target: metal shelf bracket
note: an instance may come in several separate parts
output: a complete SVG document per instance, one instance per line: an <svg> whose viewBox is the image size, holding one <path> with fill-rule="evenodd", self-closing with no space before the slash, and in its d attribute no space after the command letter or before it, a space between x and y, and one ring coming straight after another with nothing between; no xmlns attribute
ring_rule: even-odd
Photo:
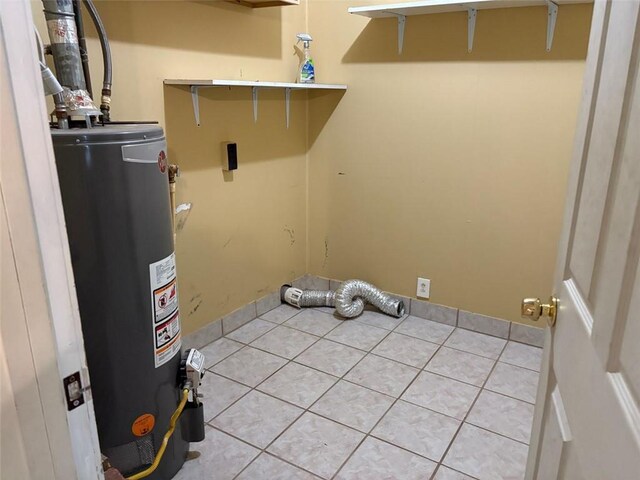
<svg viewBox="0 0 640 480"><path fill-rule="evenodd" d="M224 87L230 90L235 87L239 88L244 87L250 87L252 92L253 121L257 123L258 117L258 90L263 89L279 89L284 90L285 98L286 129L290 127L291 93L295 90L345 91L348 86L337 84L317 84L309 85L290 82L266 82L234 80L209 80L205 81L175 80L165 80L165 85L189 86L196 125L201 126L200 110L199 105L199 97L200 89L205 88L219 88Z"/></svg>
<svg viewBox="0 0 640 480"><path fill-rule="evenodd" d="M290 104L291 92L291 88L285 88L285 102L286 124L286 128L289 129L290 121Z"/></svg>
<svg viewBox="0 0 640 480"><path fill-rule="evenodd" d="M551 0L547 0L548 14L547 33L546 46L546 50L548 53L551 49L553 41L558 11L558 5Z"/></svg>
<svg viewBox="0 0 640 480"><path fill-rule="evenodd" d="M472 52L474 39L477 11L475 8L469 8L468 11L468 53Z"/></svg>
<svg viewBox="0 0 640 480"><path fill-rule="evenodd" d="M254 123L257 123L258 115L258 87L254 86L253 88L252 86L252 95L253 111L253 115Z"/></svg>
<svg viewBox="0 0 640 480"><path fill-rule="evenodd" d="M402 54L403 48L406 19L405 15L390 12L397 17L398 25L398 55Z"/></svg>
<svg viewBox="0 0 640 480"><path fill-rule="evenodd" d="M193 86L193 84L190 88L191 92L195 120L198 127L200 126L200 122L199 101L198 91L199 87L197 86Z"/></svg>

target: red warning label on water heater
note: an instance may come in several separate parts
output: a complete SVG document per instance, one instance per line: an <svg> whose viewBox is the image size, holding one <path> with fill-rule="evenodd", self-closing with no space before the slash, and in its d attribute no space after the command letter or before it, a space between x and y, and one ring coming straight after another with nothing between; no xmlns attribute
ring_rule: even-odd
<svg viewBox="0 0 640 480"><path fill-rule="evenodd" d="M154 359L156 368L166 363L180 351L181 343L180 330L181 332L178 305L178 295L176 279L175 254L149 265L152 305L152 322L154 337Z"/></svg>
<svg viewBox="0 0 640 480"><path fill-rule="evenodd" d="M155 322L157 323L163 320L177 310L178 306L178 301L176 280L175 278L167 284L155 290L154 291L154 314Z"/></svg>
<svg viewBox="0 0 640 480"><path fill-rule="evenodd" d="M174 340L180 332L179 315L177 311L173 316L165 322L155 327L155 344L158 349L166 346Z"/></svg>

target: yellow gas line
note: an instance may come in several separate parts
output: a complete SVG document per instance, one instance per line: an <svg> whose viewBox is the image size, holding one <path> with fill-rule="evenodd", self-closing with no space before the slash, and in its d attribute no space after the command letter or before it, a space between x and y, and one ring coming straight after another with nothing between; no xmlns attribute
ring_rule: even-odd
<svg viewBox="0 0 640 480"><path fill-rule="evenodd" d="M182 398L177 408L171 417L168 431L164 435L162 443L154 460L150 467L138 473L125 478L128 480L138 480L146 477L153 473L160 464L168 443L171 437L174 432L177 421L183 411L188 399L189 389L182 389Z"/></svg>

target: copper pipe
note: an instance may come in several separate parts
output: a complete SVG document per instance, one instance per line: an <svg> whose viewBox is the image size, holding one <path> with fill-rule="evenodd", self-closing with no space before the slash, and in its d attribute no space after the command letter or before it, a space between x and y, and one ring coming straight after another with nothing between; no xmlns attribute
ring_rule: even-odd
<svg viewBox="0 0 640 480"><path fill-rule="evenodd" d="M174 244L176 239L176 179L180 174L180 170L178 164L170 164L168 168L169 189L170 197L170 203L172 226L172 230L174 238Z"/></svg>

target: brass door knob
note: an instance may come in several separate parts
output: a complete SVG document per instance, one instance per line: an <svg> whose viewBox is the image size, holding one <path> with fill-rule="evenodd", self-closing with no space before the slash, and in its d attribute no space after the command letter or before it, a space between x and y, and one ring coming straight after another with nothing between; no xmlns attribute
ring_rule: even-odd
<svg viewBox="0 0 640 480"><path fill-rule="evenodd" d="M554 326L556 321L558 299L552 296L547 304L543 304L539 298L524 298L521 305L521 314L522 318L538 321L540 317L546 317L549 326Z"/></svg>

